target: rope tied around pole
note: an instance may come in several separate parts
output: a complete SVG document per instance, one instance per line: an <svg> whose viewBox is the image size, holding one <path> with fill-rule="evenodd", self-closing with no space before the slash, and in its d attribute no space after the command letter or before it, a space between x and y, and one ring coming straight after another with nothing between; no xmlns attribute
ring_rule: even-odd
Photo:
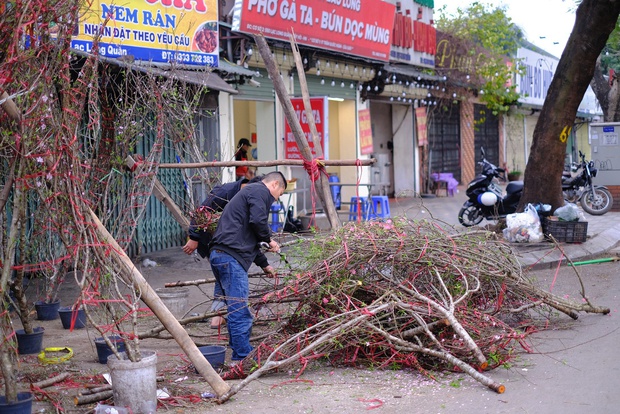
<svg viewBox="0 0 620 414"><path fill-rule="evenodd" d="M323 157L316 157L309 161L303 158L303 166L306 171L310 177L310 179L314 182L318 180L321 172L327 176L328 175L325 169L325 164L323 161Z"/></svg>

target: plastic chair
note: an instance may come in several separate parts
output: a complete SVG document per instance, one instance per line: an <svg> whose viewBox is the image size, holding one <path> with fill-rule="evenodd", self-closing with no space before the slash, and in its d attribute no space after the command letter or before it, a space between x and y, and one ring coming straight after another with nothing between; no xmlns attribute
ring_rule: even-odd
<svg viewBox="0 0 620 414"><path fill-rule="evenodd" d="M276 233L279 232L282 227L282 222L281 224L279 220L279 216L280 212L284 209L280 202L277 201L272 204L270 209L272 217L272 221L270 226L272 231L272 232Z"/></svg>
<svg viewBox="0 0 620 414"><path fill-rule="evenodd" d="M361 216L361 220L368 220L369 210L369 205L367 197L355 197L351 197L349 212L349 221L357 221L358 215L358 203L360 207Z"/></svg>
<svg viewBox="0 0 620 414"><path fill-rule="evenodd" d="M390 210L389 201L387 196L371 196L370 214L372 219L379 219L390 218L391 216Z"/></svg>

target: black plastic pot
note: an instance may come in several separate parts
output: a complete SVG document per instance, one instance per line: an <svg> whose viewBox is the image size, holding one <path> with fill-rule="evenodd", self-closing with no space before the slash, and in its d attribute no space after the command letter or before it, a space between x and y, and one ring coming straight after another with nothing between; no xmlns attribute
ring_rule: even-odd
<svg viewBox="0 0 620 414"><path fill-rule="evenodd" d="M198 348L201 353L207 360L214 369L219 369L224 363L225 359L226 347L217 345L209 345L207 346L203 346Z"/></svg>
<svg viewBox="0 0 620 414"><path fill-rule="evenodd" d="M44 329L43 327L35 327L32 334L28 334L22 329L16 331L17 340L18 344L18 353L23 355L26 354L38 354L42 350L42 346Z"/></svg>
<svg viewBox="0 0 620 414"><path fill-rule="evenodd" d="M86 321L86 315L84 309L79 309L75 310L70 307L61 307L58 311L62 324L64 329L71 329L72 325L72 321L74 320L73 329L80 329L85 327Z"/></svg>
<svg viewBox="0 0 620 414"><path fill-rule="evenodd" d="M102 336L94 340L96 346L98 358L99 363L106 364L109 356L114 354L113 352L108 346ZM111 342L115 345L118 352L125 353L125 344L120 336L110 336L109 338Z"/></svg>
<svg viewBox="0 0 620 414"><path fill-rule="evenodd" d="M0 414L31 414L32 408L33 394L30 392L21 392L17 395L18 401L13 403L7 403L5 396L0 396Z"/></svg>
<svg viewBox="0 0 620 414"><path fill-rule="evenodd" d="M39 301L35 302L35 307L37 314L37 320L54 320L59 317L58 312L60 305L60 300L50 303L43 301Z"/></svg>

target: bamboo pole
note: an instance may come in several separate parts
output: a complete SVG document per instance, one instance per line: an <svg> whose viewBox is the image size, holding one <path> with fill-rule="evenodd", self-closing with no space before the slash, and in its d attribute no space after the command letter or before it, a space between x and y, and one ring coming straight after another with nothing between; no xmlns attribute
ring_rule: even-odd
<svg viewBox="0 0 620 414"><path fill-rule="evenodd" d="M314 160L312 153L298 119L297 118L283 81L264 36L255 34L254 38L274 86L275 90L299 149L300 153L304 160L309 162ZM335 209L331 196L328 183L326 187L328 191L325 193L322 185L320 184L323 177L320 173L318 183L314 180L315 189L326 212L332 228L336 228L340 227L340 222Z"/></svg>
<svg viewBox="0 0 620 414"><path fill-rule="evenodd" d="M140 292L141 298L144 302L153 312L179 345L199 372L219 396L226 394L230 388L221 378L198 349L187 332L167 308L155 291L148 283L119 245L103 225L93 210L88 211L95 225L101 240L107 242L112 248L110 253L120 266L127 271L120 273L125 282L134 286Z"/></svg>
<svg viewBox="0 0 620 414"><path fill-rule="evenodd" d="M304 164L303 160L281 159L283 160L257 161L213 161L197 163L163 163L159 164L159 168L175 169L173 168L182 169L197 168L220 167L250 166L257 167L280 166L290 165L288 166L303 166ZM366 166L373 165L377 160L373 158L372 159L356 160L322 160L321 163L327 166L355 166L359 165Z"/></svg>
<svg viewBox="0 0 620 414"><path fill-rule="evenodd" d="M290 42L297 70L308 124L314 144L314 148L317 158L323 158L323 151L314 120L305 74L304 67L300 53L294 38L294 33L290 33ZM322 194L325 200L322 200L326 210L327 216L332 226L332 229L337 229L341 227L341 223L335 208L331 194L328 177L323 174L319 174L319 183L322 190L319 194Z"/></svg>

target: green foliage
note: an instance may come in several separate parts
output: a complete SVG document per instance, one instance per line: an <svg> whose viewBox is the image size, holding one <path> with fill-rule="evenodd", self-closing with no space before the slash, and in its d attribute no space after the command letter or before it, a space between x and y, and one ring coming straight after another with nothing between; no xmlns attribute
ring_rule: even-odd
<svg viewBox="0 0 620 414"><path fill-rule="evenodd" d="M493 7L489 4L474 2L466 8L458 8L455 15L448 15L445 8L440 8L436 26L439 30L476 45L467 51L476 62L471 86L475 88L481 102L485 103L494 115L508 112L512 104L516 103L520 96L516 91L516 86L514 80L521 70L517 62L511 59L516 54L523 36L521 29L513 23L511 18L506 13L506 6Z"/></svg>
<svg viewBox="0 0 620 414"><path fill-rule="evenodd" d="M601 68L604 76L608 75L610 69L614 69L616 71L620 71L620 23L616 23L616 27L609 37L606 45L601 54Z"/></svg>
<svg viewBox="0 0 620 414"><path fill-rule="evenodd" d="M486 4L476 1L464 9L459 7L455 15L447 15L445 6L439 10L439 16L437 20L437 29L460 38L469 40L497 56L514 56L519 46L519 41L524 37L521 29L513 23L511 18L506 13L506 6L500 6L493 8L492 4Z"/></svg>

